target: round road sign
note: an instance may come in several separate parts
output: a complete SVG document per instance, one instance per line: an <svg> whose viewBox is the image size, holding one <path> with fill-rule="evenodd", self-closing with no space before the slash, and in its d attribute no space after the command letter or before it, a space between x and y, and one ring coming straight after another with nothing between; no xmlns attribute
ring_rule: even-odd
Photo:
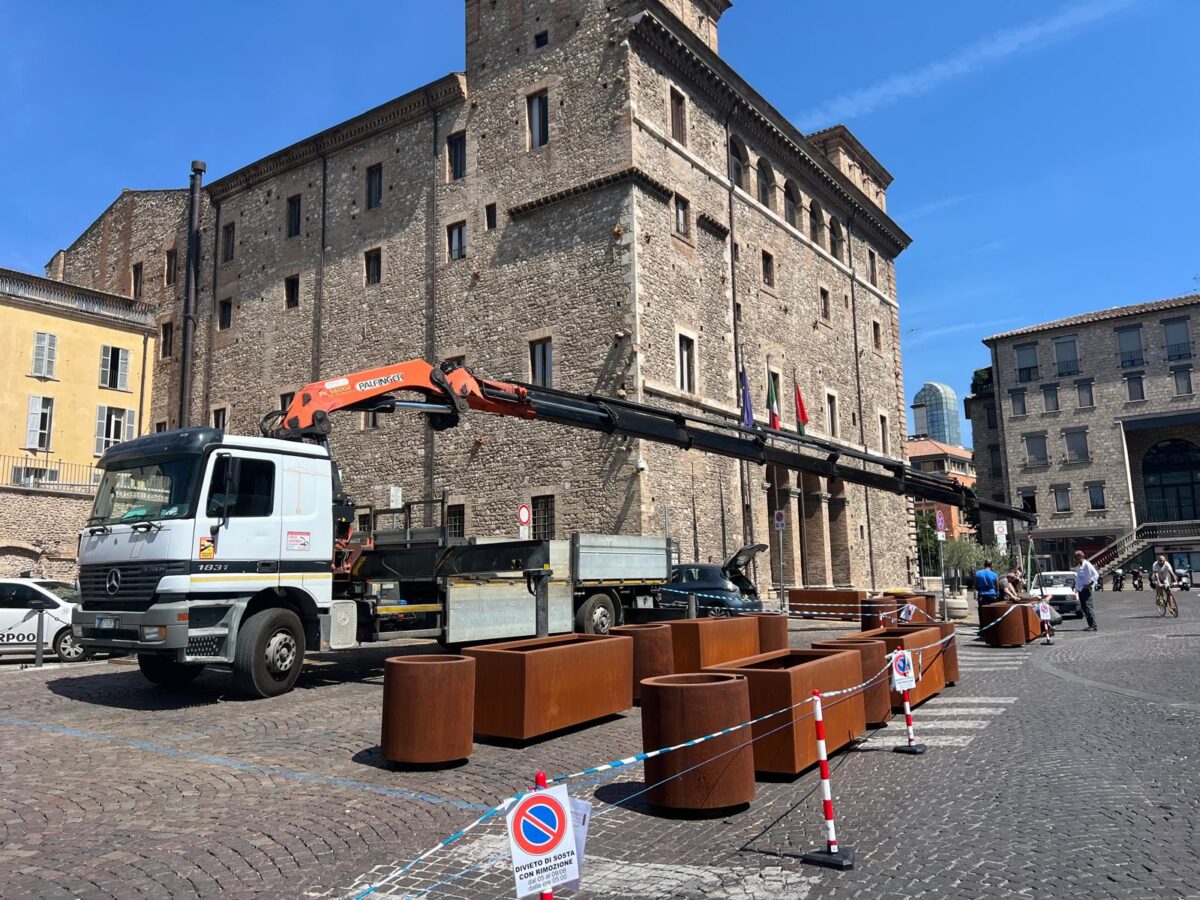
<svg viewBox="0 0 1200 900"><path fill-rule="evenodd" d="M936 513L936 531L946 531L944 514L940 509Z"/></svg>
<svg viewBox="0 0 1200 900"><path fill-rule="evenodd" d="M532 855L544 855L553 851L560 843L566 831L568 821L566 812L554 797L542 795L534 795L521 802L512 819L513 839L521 850Z"/></svg>
<svg viewBox="0 0 1200 900"><path fill-rule="evenodd" d="M526 504L521 504L518 509L517 517L518 525L523 526L529 526L531 519L531 514L530 507Z"/></svg>
<svg viewBox="0 0 1200 900"><path fill-rule="evenodd" d="M903 654L898 654L894 659L894 669L898 677L905 677L910 675L908 658Z"/></svg>

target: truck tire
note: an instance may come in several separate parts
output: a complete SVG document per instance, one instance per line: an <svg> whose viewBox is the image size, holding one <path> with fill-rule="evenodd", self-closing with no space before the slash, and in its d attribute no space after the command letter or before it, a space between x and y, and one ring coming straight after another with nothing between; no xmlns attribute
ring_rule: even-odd
<svg viewBox="0 0 1200 900"><path fill-rule="evenodd" d="M233 666L233 678L238 691L249 697L262 698L277 696L290 691L296 682L303 664L305 643L304 631L299 617L291 609L273 608L256 613L242 623L237 635Z"/></svg>
<svg viewBox="0 0 1200 900"><path fill-rule="evenodd" d="M576 632L588 634L608 634L610 628L618 624L615 604L609 594L597 593L588 597L579 608L576 614Z"/></svg>
<svg viewBox="0 0 1200 900"><path fill-rule="evenodd" d="M205 669L203 664L181 663L170 657L158 654L137 654L138 665L144 677L153 684L167 688L182 688L194 680Z"/></svg>

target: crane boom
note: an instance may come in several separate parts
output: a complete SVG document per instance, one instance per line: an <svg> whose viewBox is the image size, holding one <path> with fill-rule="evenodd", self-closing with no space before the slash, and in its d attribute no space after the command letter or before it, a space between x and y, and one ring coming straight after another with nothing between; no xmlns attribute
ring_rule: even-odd
<svg viewBox="0 0 1200 900"><path fill-rule="evenodd" d="M261 422L265 436L295 439L323 439L332 429L331 413L340 410L393 411L401 406L429 413L433 427L439 430L456 426L462 414L470 410L553 423L610 434L618 434L756 463L807 472L897 494L963 507L973 505L998 515L1032 523L1035 516L1023 510L977 496L971 489L948 478L911 468L901 461L817 438L763 427L747 428L732 422L652 407L618 398L576 394L538 386L481 378L459 363L416 359L311 383L298 391L286 411L270 413ZM416 394L420 399L407 402L396 398L398 391Z"/></svg>

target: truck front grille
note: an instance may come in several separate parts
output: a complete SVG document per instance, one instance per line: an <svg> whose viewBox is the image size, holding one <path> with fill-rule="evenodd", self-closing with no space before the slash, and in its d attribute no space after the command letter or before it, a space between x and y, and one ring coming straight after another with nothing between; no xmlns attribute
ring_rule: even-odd
<svg viewBox="0 0 1200 900"><path fill-rule="evenodd" d="M178 574L187 574L188 562L174 562L129 563L81 565L79 577L82 607L90 611L144 611L152 605L156 589L162 576Z"/></svg>

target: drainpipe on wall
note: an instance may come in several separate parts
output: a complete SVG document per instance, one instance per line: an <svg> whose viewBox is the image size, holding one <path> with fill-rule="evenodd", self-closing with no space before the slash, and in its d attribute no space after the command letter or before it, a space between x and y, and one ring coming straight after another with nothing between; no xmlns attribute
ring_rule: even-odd
<svg viewBox="0 0 1200 900"><path fill-rule="evenodd" d="M846 230L846 244L849 268L851 273L850 282L856 389L860 437L860 444L866 449L865 428L865 420L863 406L859 336L859 325L857 317L856 283L857 277L853 254L853 229L854 217L852 213L848 218ZM871 512L871 489L864 490L866 525L871 590L876 590L876 572L873 547L873 532Z"/></svg>
<svg viewBox="0 0 1200 900"><path fill-rule="evenodd" d="M440 225L437 214L437 191L439 183L440 123L439 111L433 104L432 98L427 95L426 102L432 118L432 162L430 187L427 204L426 295L424 355L431 362L436 359L437 304L437 284L440 243ZM424 417L424 492L426 497L433 498L436 470L434 455L436 450L436 436L428 417ZM432 526L433 507L427 504L424 508L424 525Z"/></svg>
<svg viewBox="0 0 1200 900"><path fill-rule="evenodd" d="M180 391L177 418L179 428L188 427L191 423L195 316L199 268L199 230L201 182L207 165L198 159L191 162L190 190L188 211L183 320L181 332Z"/></svg>
<svg viewBox="0 0 1200 900"><path fill-rule="evenodd" d="M139 390L138 413L138 421L142 430L138 433L149 433L145 428L144 405L145 407L145 392L147 372L149 363L148 356L148 349L149 335L143 334L143 346Z"/></svg>

